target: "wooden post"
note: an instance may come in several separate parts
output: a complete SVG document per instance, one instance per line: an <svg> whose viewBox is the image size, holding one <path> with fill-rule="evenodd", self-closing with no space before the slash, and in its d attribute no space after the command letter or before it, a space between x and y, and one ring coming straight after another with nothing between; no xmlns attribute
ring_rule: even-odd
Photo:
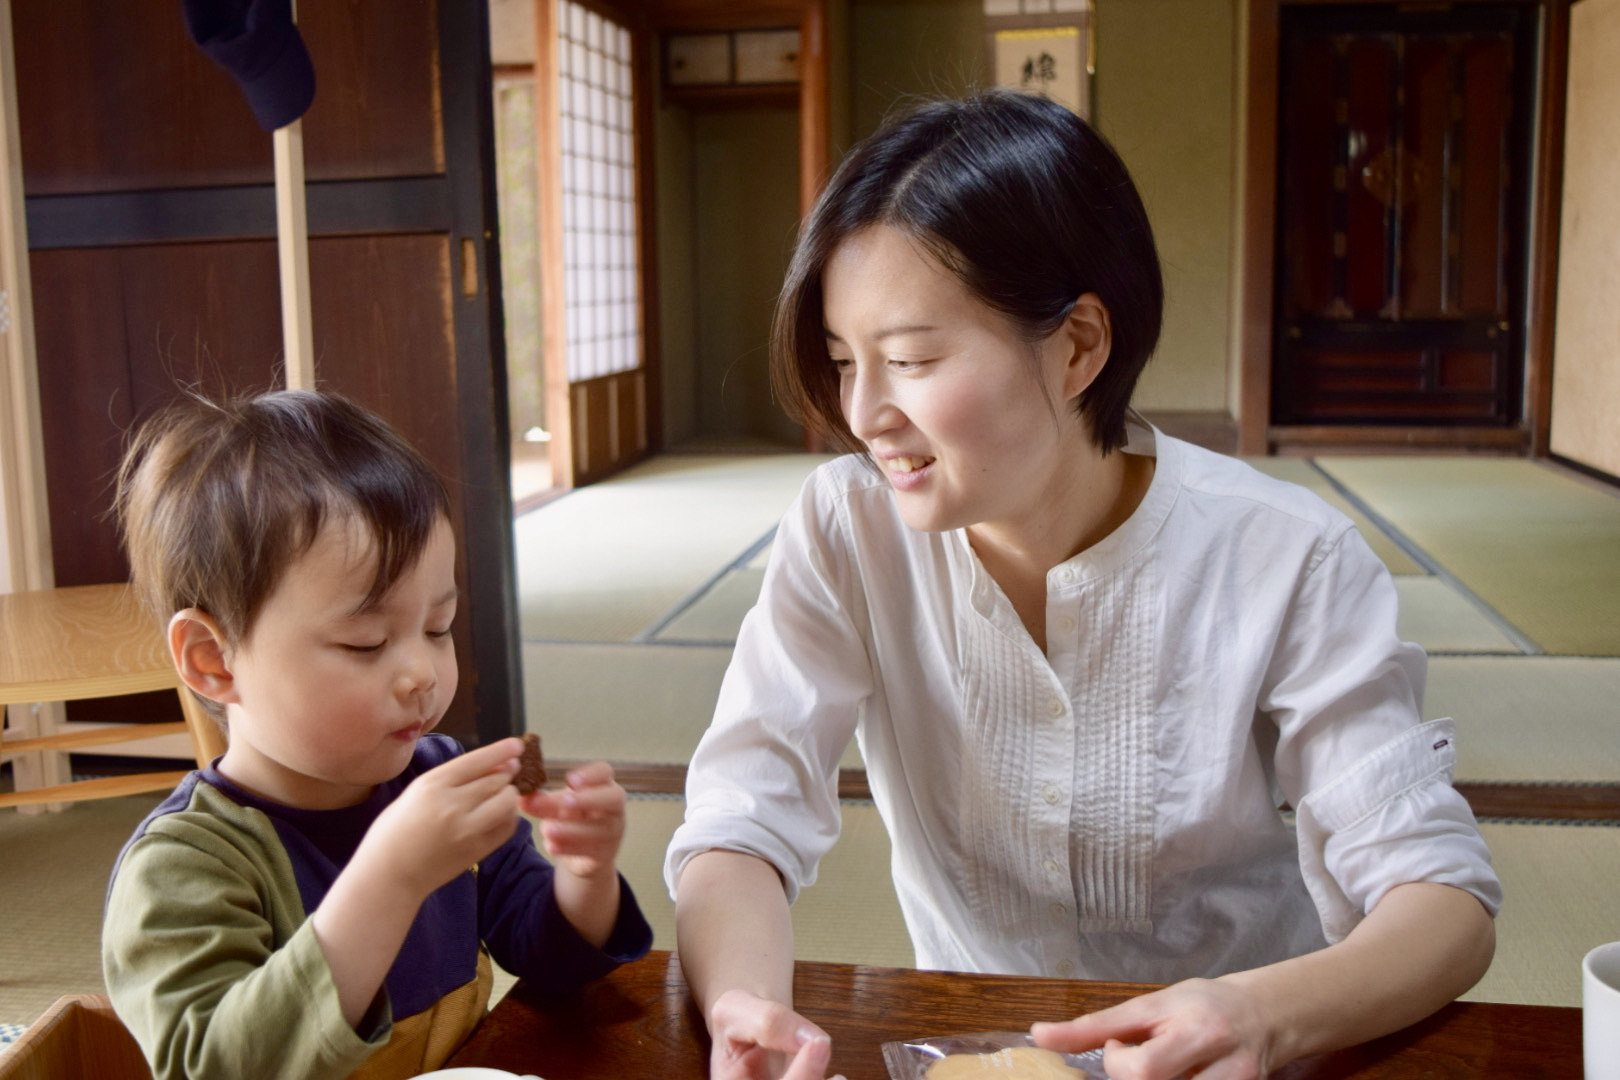
<svg viewBox="0 0 1620 1080"><path fill-rule="evenodd" d="M10 0L0 0L0 150L4 153L0 175L0 593L51 588L54 584L43 450L21 162ZM66 714L60 702L6 706L0 713L14 739L50 734L62 727ZM12 758L15 788L52 786L70 780L67 756L57 752L41 752ZM61 803L23 808L23 814L63 808Z"/></svg>
<svg viewBox="0 0 1620 1080"><path fill-rule="evenodd" d="M273 133L274 165L283 339L287 387L291 389L314 389L316 385L315 360L311 319L304 158L300 117Z"/></svg>

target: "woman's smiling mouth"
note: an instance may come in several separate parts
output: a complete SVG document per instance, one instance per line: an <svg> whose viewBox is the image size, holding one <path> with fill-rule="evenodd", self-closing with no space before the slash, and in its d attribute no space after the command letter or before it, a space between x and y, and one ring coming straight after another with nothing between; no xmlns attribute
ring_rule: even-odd
<svg viewBox="0 0 1620 1080"><path fill-rule="evenodd" d="M893 487L898 491L910 491L921 485L930 473L936 458L927 456L896 455L882 458L882 463Z"/></svg>

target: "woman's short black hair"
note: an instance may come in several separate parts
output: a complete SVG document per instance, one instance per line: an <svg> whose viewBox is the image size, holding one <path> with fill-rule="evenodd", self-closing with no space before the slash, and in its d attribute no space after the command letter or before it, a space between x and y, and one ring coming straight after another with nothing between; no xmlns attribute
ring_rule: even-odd
<svg viewBox="0 0 1620 1080"><path fill-rule="evenodd" d="M836 370L828 360L822 286L824 269L839 243L865 227L884 224L912 235L984 303L1008 317L1031 344L1056 331L1081 295L1095 293L1109 312L1113 344L1107 363L1078 403L1096 445L1106 454L1125 442L1125 415L1138 376L1158 341L1163 309L1163 283L1150 225L1138 192L1117 153L1087 122L1049 99L1013 91L991 90L960 100L930 101L893 118L847 154L802 228L777 307L772 332L772 376L777 395L794 419L850 451L862 448L842 414Z"/></svg>

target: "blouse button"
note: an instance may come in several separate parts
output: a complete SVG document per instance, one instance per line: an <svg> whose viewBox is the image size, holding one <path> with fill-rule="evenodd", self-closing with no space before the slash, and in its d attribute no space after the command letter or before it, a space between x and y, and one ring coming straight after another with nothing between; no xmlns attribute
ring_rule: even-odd
<svg viewBox="0 0 1620 1080"><path fill-rule="evenodd" d="M1059 629L1063 632L1068 633L1074 631L1076 625L1075 620L1066 616L1059 619L1058 623Z"/></svg>
<svg viewBox="0 0 1620 1080"><path fill-rule="evenodd" d="M1071 960L1066 958L1058 962L1057 969L1059 975L1066 978L1072 976L1076 969L1076 964Z"/></svg>
<svg viewBox="0 0 1620 1080"><path fill-rule="evenodd" d="M1065 705L1063 701L1054 697L1048 704L1048 712L1053 718L1060 717L1065 713Z"/></svg>
<svg viewBox="0 0 1620 1080"><path fill-rule="evenodd" d="M1063 916L1067 914L1067 908L1061 903L1051 903L1051 910L1054 915Z"/></svg>
<svg viewBox="0 0 1620 1080"><path fill-rule="evenodd" d="M1059 580L1066 583L1072 582L1074 578L1074 572L1071 568L1065 567L1058 572Z"/></svg>
<svg viewBox="0 0 1620 1080"><path fill-rule="evenodd" d="M1053 805L1058 803L1061 793L1055 785L1048 783L1042 790L1043 797L1048 804Z"/></svg>
<svg viewBox="0 0 1620 1080"><path fill-rule="evenodd" d="M1047 858L1043 863L1044 869L1050 873L1057 873L1061 868L1057 861L1051 858Z"/></svg>

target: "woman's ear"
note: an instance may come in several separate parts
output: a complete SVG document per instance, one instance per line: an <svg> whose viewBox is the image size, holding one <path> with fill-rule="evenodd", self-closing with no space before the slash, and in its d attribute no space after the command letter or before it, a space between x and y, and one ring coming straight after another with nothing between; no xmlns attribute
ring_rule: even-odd
<svg viewBox="0 0 1620 1080"><path fill-rule="evenodd" d="M1089 387L1103 368L1111 352L1112 338L1110 313L1095 293L1087 293L1080 296L1058 332L1064 342L1072 348L1063 376L1063 401L1072 402Z"/></svg>
<svg viewBox="0 0 1620 1080"><path fill-rule="evenodd" d="M168 626L168 642L171 655L182 681L191 689L200 695L221 704L235 702L234 680L230 670L225 636L215 620L199 608L188 608L175 613Z"/></svg>

